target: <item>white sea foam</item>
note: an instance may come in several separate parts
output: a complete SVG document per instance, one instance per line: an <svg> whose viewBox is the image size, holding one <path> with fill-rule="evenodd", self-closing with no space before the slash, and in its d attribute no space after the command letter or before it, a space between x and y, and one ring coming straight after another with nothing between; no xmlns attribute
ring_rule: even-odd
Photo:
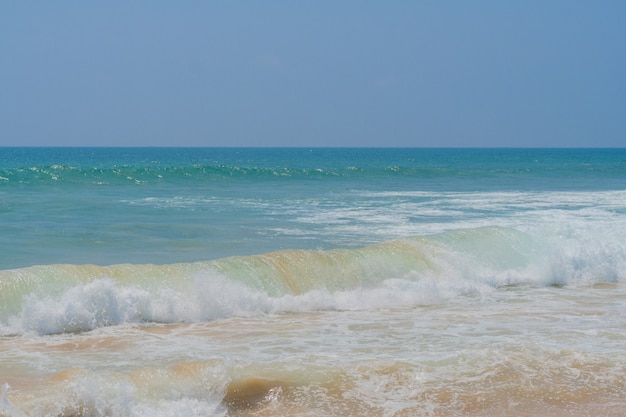
<svg viewBox="0 0 626 417"><path fill-rule="evenodd" d="M225 380L212 380L205 367L196 366L199 371L188 374L169 369L150 369L138 370L129 374L99 374L83 370L78 370L56 377L60 380L41 393L39 397L26 402L21 406L31 415L44 416L77 415L85 416L90 415L98 416L111 415L122 417L150 417L154 416L171 417L213 417L226 415L227 411L221 402ZM3 416L12 417L22 417L26 415L14 406L3 396L3 403L0 407Z"/></svg>
<svg viewBox="0 0 626 417"><path fill-rule="evenodd" d="M286 235L303 235L329 242L335 242L341 245L351 245L357 242L371 243L382 240L435 233L461 228L483 227L495 224L530 231L556 223L571 224L610 224L615 227L616 216L626 203L626 191L571 192L546 191L488 192L435 192L413 191L383 192L364 192L354 191L345 201L339 202L329 199L282 200L273 207L268 201L266 207L256 207L268 211L274 215L279 214L290 220L273 229Z"/></svg>

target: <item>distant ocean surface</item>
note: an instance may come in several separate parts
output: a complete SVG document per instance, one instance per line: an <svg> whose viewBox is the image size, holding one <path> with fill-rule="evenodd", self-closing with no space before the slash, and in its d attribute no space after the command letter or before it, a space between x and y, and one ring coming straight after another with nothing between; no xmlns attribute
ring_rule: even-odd
<svg viewBox="0 0 626 417"><path fill-rule="evenodd" d="M300 148L0 148L0 416L589 416L624 416L626 401L626 149L384 149Z"/></svg>

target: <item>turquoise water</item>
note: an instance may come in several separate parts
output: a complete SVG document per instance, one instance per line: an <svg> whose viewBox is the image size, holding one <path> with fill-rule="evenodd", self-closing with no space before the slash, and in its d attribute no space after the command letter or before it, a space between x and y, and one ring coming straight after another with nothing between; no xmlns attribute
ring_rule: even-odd
<svg viewBox="0 0 626 417"><path fill-rule="evenodd" d="M2 221L0 269L57 263L167 263L200 261L234 255L247 255L283 249L349 248L471 224L471 220L497 225L506 224L521 210L530 213L538 207L515 207L515 213L505 203L484 208L473 207L472 201L490 193L552 193L561 192L590 193L625 189L626 150L390 149L183 149L1 148L0 153L0 213ZM563 205L556 208L577 210Z"/></svg>
<svg viewBox="0 0 626 417"><path fill-rule="evenodd" d="M626 405L626 241L626 149L354 149L0 148L0 416L367 416L577 416L588 415L621 416Z"/></svg>

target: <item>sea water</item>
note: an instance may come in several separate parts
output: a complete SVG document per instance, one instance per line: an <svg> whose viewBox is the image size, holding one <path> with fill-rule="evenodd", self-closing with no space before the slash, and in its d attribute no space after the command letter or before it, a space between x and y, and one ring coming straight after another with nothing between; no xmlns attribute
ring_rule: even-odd
<svg viewBox="0 0 626 417"><path fill-rule="evenodd" d="M0 416L623 416L626 402L626 149L296 149L62 148L0 148Z"/></svg>

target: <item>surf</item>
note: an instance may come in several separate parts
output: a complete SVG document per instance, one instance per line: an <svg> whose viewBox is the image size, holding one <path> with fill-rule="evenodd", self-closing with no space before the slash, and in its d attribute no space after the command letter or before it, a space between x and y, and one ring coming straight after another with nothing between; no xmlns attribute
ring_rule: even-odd
<svg viewBox="0 0 626 417"><path fill-rule="evenodd" d="M30 333L43 334L72 333L88 331L101 327L131 323L188 323L209 321L228 317L325 310L360 310L445 303L461 296L479 295L510 286L546 286L585 285L622 280L619 270L624 257L598 261L593 255L583 253L563 254L535 237L512 228L481 227L472 229L461 229L415 238L393 240L356 249L312 250L285 250L256 255L230 257L202 262L159 265L155 264L83 265L45 265L0 271L0 326L3 335Z"/></svg>

